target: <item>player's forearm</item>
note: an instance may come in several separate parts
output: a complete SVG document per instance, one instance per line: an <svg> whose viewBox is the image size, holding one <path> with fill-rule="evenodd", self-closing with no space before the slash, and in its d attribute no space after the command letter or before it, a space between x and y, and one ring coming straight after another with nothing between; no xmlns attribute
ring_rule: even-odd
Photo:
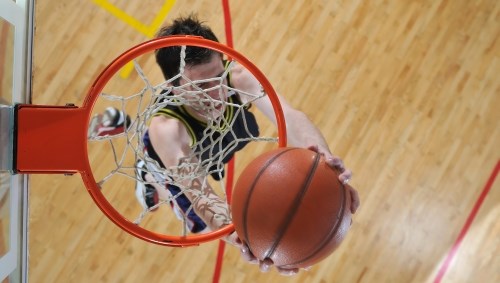
<svg viewBox="0 0 500 283"><path fill-rule="evenodd" d="M293 109L287 109L285 119L287 123L287 131L288 143L290 146L303 147L315 146L316 145L324 151L329 151L328 145L324 137L320 131L303 112Z"/></svg>
<svg viewBox="0 0 500 283"><path fill-rule="evenodd" d="M227 225L231 222L228 204L216 194L208 184L203 185L196 179L190 186L190 190L186 194L193 204L193 208L196 214L201 217L211 230L217 230L223 226Z"/></svg>

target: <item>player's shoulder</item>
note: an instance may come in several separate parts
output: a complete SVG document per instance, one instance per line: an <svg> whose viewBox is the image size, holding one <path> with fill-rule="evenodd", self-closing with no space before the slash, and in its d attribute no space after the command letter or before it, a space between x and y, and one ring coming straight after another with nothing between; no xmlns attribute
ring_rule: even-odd
<svg viewBox="0 0 500 283"><path fill-rule="evenodd" d="M150 135L160 136L165 139L181 141L184 140L189 141L190 137L186 128L182 122L177 119L169 117L161 116L156 116L151 119L151 121L149 125L149 129Z"/></svg>

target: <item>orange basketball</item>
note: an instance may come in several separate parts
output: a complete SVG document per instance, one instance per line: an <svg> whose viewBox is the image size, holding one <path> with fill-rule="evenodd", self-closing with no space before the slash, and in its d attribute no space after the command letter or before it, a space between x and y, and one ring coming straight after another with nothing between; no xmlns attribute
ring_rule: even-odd
<svg viewBox="0 0 500 283"><path fill-rule="evenodd" d="M351 201L350 194L346 187L339 181L337 172L328 165L320 154L303 148L279 148L265 153L254 160L244 169L235 186L231 207L234 226L241 240L247 244L254 255L260 260L271 259L276 267L293 268L309 267L331 254L340 244L348 232L351 222L350 205Z"/></svg>

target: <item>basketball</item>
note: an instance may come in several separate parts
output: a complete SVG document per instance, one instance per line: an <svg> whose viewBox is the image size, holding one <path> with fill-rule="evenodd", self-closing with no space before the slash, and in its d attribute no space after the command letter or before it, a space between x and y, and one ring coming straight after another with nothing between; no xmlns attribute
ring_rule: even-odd
<svg viewBox="0 0 500 283"><path fill-rule="evenodd" d="M350 227L351 222L350 201L350 194L346 186L339 181L337 172L329 166L321 155L308 149L286 147L272 150L261 155L248 164L239 177L235 187L231 206L233 221L237 234L259 260L271 259L275 266L286 268L303 268L311 266L331 254L339 245L345 237Z"/></svg>

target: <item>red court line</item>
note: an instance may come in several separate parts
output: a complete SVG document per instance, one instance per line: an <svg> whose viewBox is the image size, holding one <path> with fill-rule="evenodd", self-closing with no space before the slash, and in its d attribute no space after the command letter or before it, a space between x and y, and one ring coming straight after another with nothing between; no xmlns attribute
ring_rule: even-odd
<svg viewBox="0 0 500 283"><path fill-rule="evenodd" d="M500 159L496 165L485 186L469 215L466 221L455 242L449 252L446 258L442 264L440 268L434 281L434 283L439 283L442 279L446 273L460 246L469 229L477 214L492 186L500 170Z"/></svg>
<svg viewBox="0 0 500 283"><path fill-rule="evenodd" d="M233 39L232 32L231 17L229 5L229 0L222 0L225 27L226 41L227 46L233 48Z"/></svg>
<svg viewBox="0 0 500 283"><path fill-rule="evenodd" d="M233 48L233 41L231 20L229 4L229 0L222 0L222 4L224 17L224 22L226 38L226 45ZM218 283L220 278L222 268L224 251L225 249L225 243L223 240L219 240L219 243L215 268L212 281L214 283ZM234 157L229 161L227 173L226 191L226 195L228 203L230 203L233 182L234 172L234 165L235 159Z"/></svg>

